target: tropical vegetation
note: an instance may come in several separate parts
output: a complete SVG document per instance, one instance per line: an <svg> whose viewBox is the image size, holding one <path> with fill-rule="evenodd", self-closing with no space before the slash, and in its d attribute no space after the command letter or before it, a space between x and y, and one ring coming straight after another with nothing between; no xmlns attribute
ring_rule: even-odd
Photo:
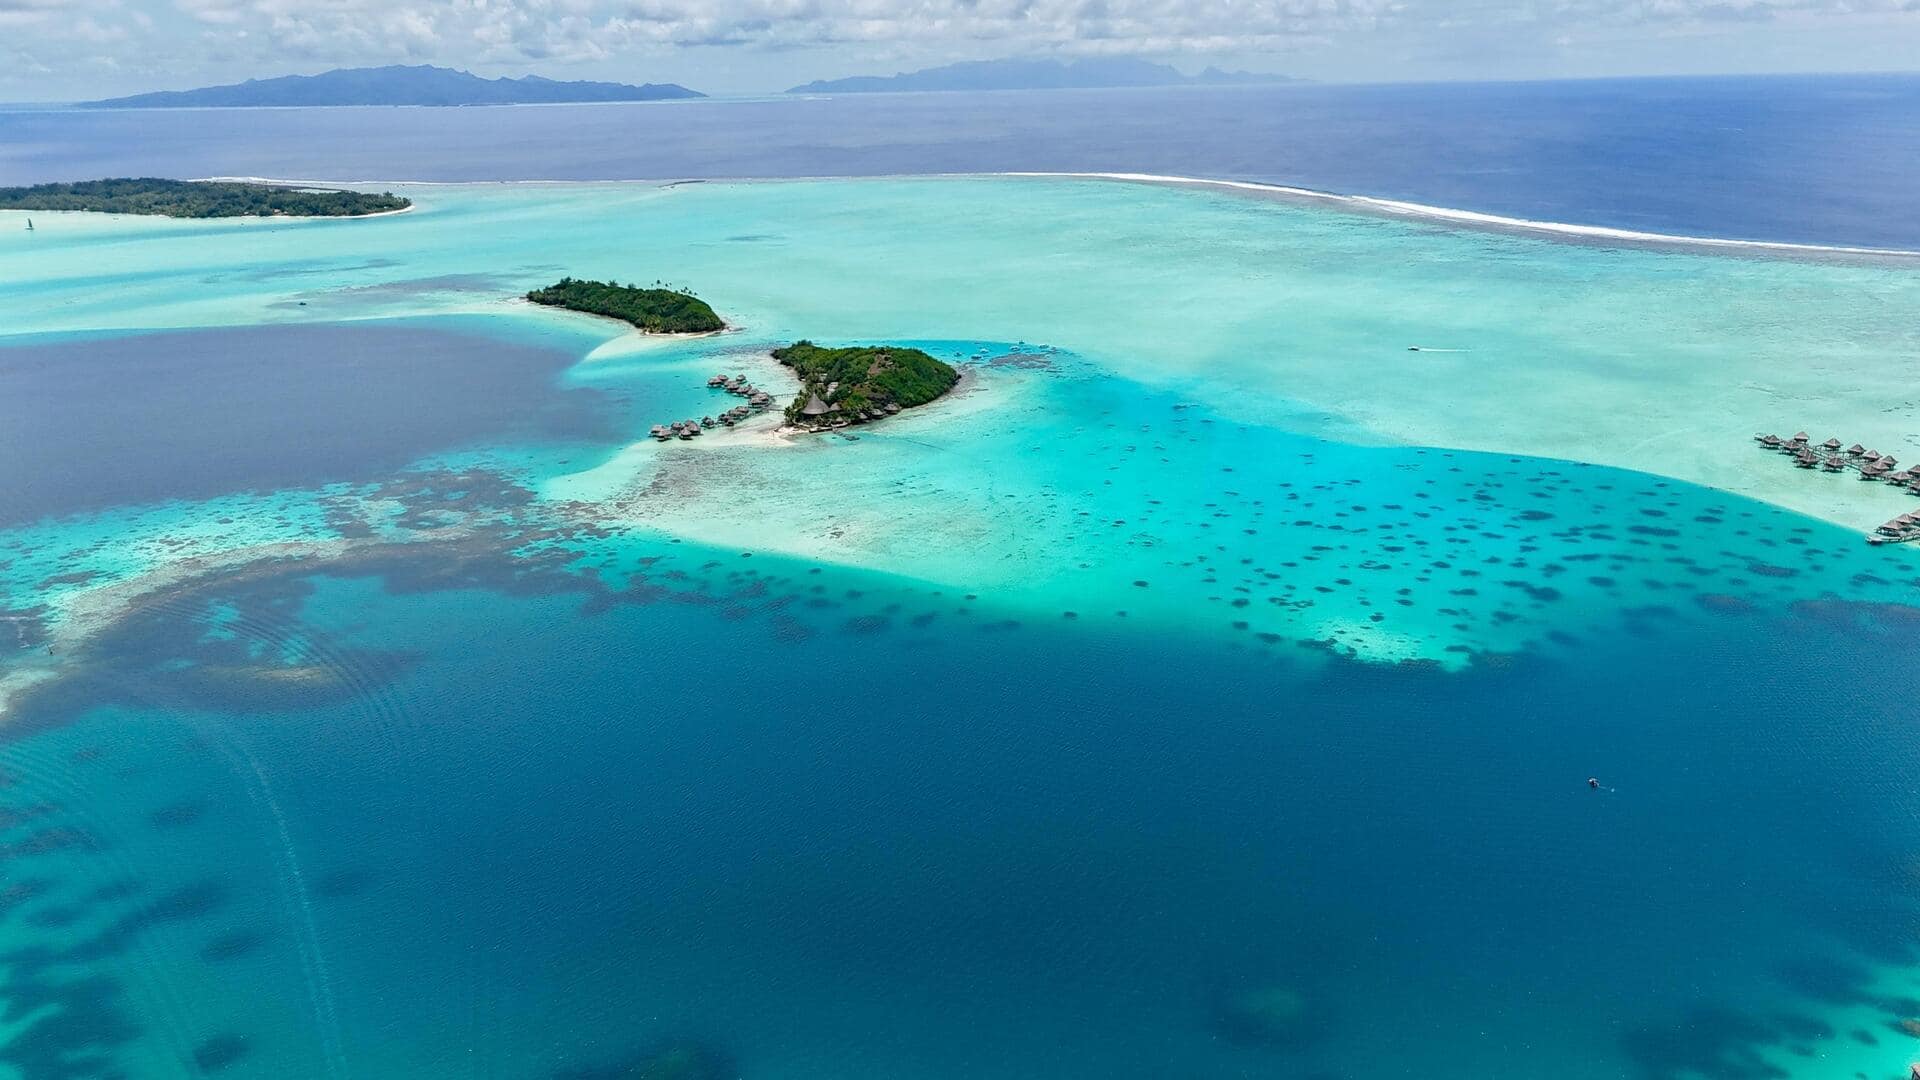
<svg viewBox="0 0 1920 1080"><path fill-rule="evenodd" d="M535 303L619 319L650 333L696 333L722 330L726 326L709 305L688 291L669 287L642 288L631 285L575 279L568 277L549 287L528 292L527 299Z"/></svg>
<svg viewBox="0 0 1920 1080"><path fill-rule="evenodd" d="M410 200L387 193L371 194L341 190L321 190L236 182L186 181L152 178L117 178L69 183L51 183L28 187L0 188L0 209L55 211L82 211L169 216L179 218L262 217L348 217L395 211L411 206Z"/></svg>
<svg viewBox="0 0 1920 1080"><path fill-rule="evenodd" d="M837 422L858 423L932 401L952 388L960 378L956 369L918 349L891 346L825 347L803 340L773 351L773 358L793 369L803 382L802 390L785 412L789 422L812 426L831 426Z"/></svg>

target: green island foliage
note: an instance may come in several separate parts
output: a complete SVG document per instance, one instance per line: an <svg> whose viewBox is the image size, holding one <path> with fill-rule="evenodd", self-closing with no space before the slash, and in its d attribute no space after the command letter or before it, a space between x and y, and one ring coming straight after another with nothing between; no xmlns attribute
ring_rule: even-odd
<svg viewBox="0 0 1920 1080"><path fill-rule="evenodd" d="M930 402L950 390L960 378L956 369L920 350L895 346L825 347L803 340L772 352L774 358L795 371L803 381L802 390L785 411L788 422L816 428L859 423Z"/></svg>
<svg viewBox="0 0 1920 1080"><path fill-rule="evenodd" d="M371 194L341 190L319 190L235 182L184 181L152 178L118 178L78 182L0 188L0 209L55 211L81 211L168 216L178 218L264 217L350 217L401 210L411 206L410 200L387 193Z"/></svg>
<svg viewBox="0 0 1920 1080"><path fill-rule="evenodd" d="M648 288L568 278L549 287L528 292L527 299L535 303L620 319L650 333L695 333L723 330L725 325L708 304L686 291L664 287Z"/></svg>

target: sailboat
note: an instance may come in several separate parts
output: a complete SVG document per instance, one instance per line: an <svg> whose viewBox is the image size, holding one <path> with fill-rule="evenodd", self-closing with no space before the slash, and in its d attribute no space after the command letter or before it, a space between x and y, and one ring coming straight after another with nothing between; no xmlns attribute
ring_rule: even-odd
<svg viewBox="0 0 1920 1080"><path fill-rule="evenodd" d="M26 224L26 231L34 231L34 227L32 222L30 218L28 218Z"/></svg>

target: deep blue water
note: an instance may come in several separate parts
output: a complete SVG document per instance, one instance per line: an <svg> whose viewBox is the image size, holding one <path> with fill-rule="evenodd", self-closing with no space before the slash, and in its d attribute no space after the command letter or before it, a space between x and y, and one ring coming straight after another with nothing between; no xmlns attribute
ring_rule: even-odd
<svg viewBox="0 0 1920 1080"><path fill-rule="evenodd" d="M259 175L342 180L592 179L821 176L1033 170L1146 172L1266 181L1545 220L1671 233L1920 249L1920 75L1664 79L1491 84L1267 87L892 95L503 109L358 109L170 111L0 110L0 183L46 182L110 175Z"/></svg>
<svg viewBox="0 0 1920 1080"><path fill-rule="evenodd" d="M1632 480L1583 482L1572 532L1608 573L1672 599L1619 612L1613 629L1448 669L1352 662L1295 642L1021 613L954 589L640 534L607 539L482 468L397 471L420 456L525 441L558 458L585 442L607 455L651 406L555 381L583 346L438 321L43 339L0 349L0 519L291 484L363 483L349 508L395 513L411 546L365 546L322 566L272 560L163 590L76 652L0 738L0 1059L30 1080L130 1077L877 1078L1220 1077L1622 1080L1898 1079L1915 1043L1899 1022L1920 1017L1920 742L1912 737L1916 609L1817 596L1833 565L1899 576L1842 530L1795 522L1753 538L1713 492ZM1915 246L1916 81L1865 78L899 97L578 109L0 114L0 175L17 180L138 172L427 177L762 175L1023 168L1123 169L1250 177L1539 217L1695 233ZM1461 453L1438 464L1485 527L1431 526L1493 588L1530 477L1565 465ZM1755 562L1723 583L1710 556L1750 540ZM421 539L477 506L498 514L441 543ZM1331 482L1308 464L1260 499ZM31 540L0 533L0 562L31 559ZM1420 602L1471 604L1451 579ZM7 615L34 611L32 591L0 597ZM702 1069L663 1071L669 1047ZM1577 604L1537 586L1529 604ZM553 557L558 535L588 554Z"/></svg>
<svg viewBox="0 0 1920 1080"><path fill-rule="evenodd" d="M602 391L556 388L558 374L578 359L566 343L517 341L500 326L487 338L455 318L414 322L238 327L120 336L57 335L16 340L0 351L0 455L8 459L8 482L0 493L0 527L116 506L384 478L431 451L519 439L616 439L619 430Z"/></svg>
<svg viewBox="0 0 1920 1080"><path fill-rule="evenodd" d="M1538 557L1659 587L1600 632L1448 669L1353 662L1291 640L1008 609L993 596L639 533L593 541L593 525L530 504L509 477L422 469L368 485L358 501L403 512L414 541L298 564L274 558L161 590L67 658L62 678L10 719L0 753L0 1005L22 1030L0 1041L0 1062L34 1078L143 1077L873 1078L1232 1077L1621 1080L1825 1080L1828 1060L1893 1080L1920 1005L1920 918L1910 678L1920 656L1915 608L1821 600L1810 580L1828 564L1906 575L1841 530L1749 510L1714 492L1583 468L1565 550L1504 546L1566 466L1500 456L1435 454L1450 500L1477 505L1473 531L1410 509L1412 558L1472 572L1490 592ZM369 410L368 446L339 463L377 474L384 454L499 439L590 440L590 427L541 428L538 405L565 394L507 383L527 421L451 396L445 426L408 427L431 393L363 378L353 348L416 330L429 372L458 379L458 336L429 324L366 324L300 342L348 354L308 395L251 397L253 432L311 421L314 405ZM1280 474L1192 477L1195 493L1232 482L1215 515L1333 483L1276 433L1234 427L1202 461L1300 461ZM168 407L148 418L151 463L193 472L204 414ZM1086 414L1133 429L1169 405L1110 379ZM80 392L91 377L85 352L42 367L40 387ZM1446 576L1408 602L1472 606L1470 584ZM500 517L435 543L436 520L479 505ZM190 354L193 335L141 335L98 343L149 342L159 358ZM77 454L98 431L71 415L47 436ZM1354 493L1290 512L1337 526ZM1730 574L1711 556L1730 545L1767 559ZM1117 580L1086 611L1131 605L1136 588ZM521 362L552 383L550 350L527 346ZM1581 602L1535 586L1528 603L1562 611ZM557 530L582 547L581 558L542 555ZM31 542L0 534L0 560L32 557ZM674 1049L707 1063L697 1072L661 1072ZM1279 571L1259 593L1292 591Z"/></svg>
<svg viewBox="0 0 1920 1080"><path fill-rule="evenodd" d="M7 766L49 810L13 829L27 842L65 825L87 842L10 848L16 880L46 883L24 906L46 945L8 956L7 1001L66 1007L72 1024L0 1045L0 1059L43 1077L60 1054L98 1052L143 1074L135 1036L187 1058L210 1044L242 1049L228 1075L563 1075L689 1038L732 1062L719 1076L1536 1077L1737 1080L1770 1073L1753 1058L1889 1040L1912 999L1867 983L1875 966L1919 961L1911 865L1911 709L1875 673L1920 661L1909 623L1863 610L1805 611L1783 620L1748 615L1594 646L1578 665L1529 659L1461 674L1294 658L1064 625L994 626L966 615L970 602L730 554L694 593L643 592L584 609L570 586L551 593L498 564L480 574L486 592L435 589L437 552L312 579L294 569L219 585L146 615L97 652L83 686L101 700L83 720L15 746ZM292 640L351 684L289 698L248 687L245 656ZM193 991L201 974L280 987L273 1008ZM1233 1003L1276 986L1302 1002L1282 1023L1252 1024ZM1873 1022L1836 1030L1829 1011L1853 1003L1875 1011ZM798 604L817 633L778 631L778 613ZM934 619L860 618L899 604Z"/></svg>

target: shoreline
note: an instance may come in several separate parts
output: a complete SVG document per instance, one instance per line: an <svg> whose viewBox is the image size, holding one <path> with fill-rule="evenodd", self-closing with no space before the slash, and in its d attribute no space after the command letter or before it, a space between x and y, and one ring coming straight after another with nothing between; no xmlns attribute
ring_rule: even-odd
<svg viewBox="0 0 1920 1080"><path fill-rule="evenodd" d="M696 183L749 184L923 180L1039 179L1092 180L1174 187L1193 187L1285 199L1361 216L1429 222L1474 232L1524 236L1569 243L1605 243L1671 250L1703 249L1716 254L1920 260L1920 249L1731 238L1643 231L1603 225L1547 221L1361 194L1333 192L1278 183L1149 173L1086 171L998 171L973 173L903 173L777 177L684 177L672 178L437 180L360 179L343 181L245 176L206 177L207 181L342 188L371 187L444 187L529 186L584 187L623 185L651 186L663 190Z"/></svg>
<svg viewBox="0 0 1920 1080"><path fill-rule="evenodd" d="M364 220L394 216L409 213L418 208L418 203L411 202L408 206L392 210L350 215L272 215L263 217L258 215L227 215L196 217L186 217L157 213L148 214L97 210L31 210L22 208L0 207L0 213L38 214L48 216L83 215L91 217L136 219L155 219L186 222L244 222L341 221Z"/></svg>
<svg viewBox="0 0 1920 1080"><path fill-rule="evenodd" d="M505 302L508 306L517 306L530 311L553 312L599 320L621 327L632 334L648 340L680 341L717 337L742 331L742 327L726 322L720 330L694 332L648 331L616 316L607 316L551 304L542 304L531 301L522 294L508 298Z"/></svg>

